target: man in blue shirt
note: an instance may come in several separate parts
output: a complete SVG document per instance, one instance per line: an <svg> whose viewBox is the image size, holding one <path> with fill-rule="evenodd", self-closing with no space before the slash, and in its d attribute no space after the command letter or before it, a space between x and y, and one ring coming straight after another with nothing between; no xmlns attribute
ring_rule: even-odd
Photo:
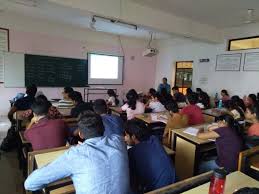
<svg viewBox="0 0 259 194"><path fill-rule="evenodd" d="M27 179L24 184L26 190L35 191L41 189L48 184L65 177L71 177L77 194L111 194L127 194L129 190L129 182L128 159L126 146L123 138L119 136L115 135L109 137L103 136L104 129L101 118L100 116L90 111L88 111L80 116L80 120L78 124L80 137L85 140L82 144L72 147L61 156L51 163L33 172Z"/></svg>
<svg viewBox="0 0 259 194"><path fill-rule="evenodd" d="M149 130L144 122L139 120L134 119L127 122L125 134L125 140L129 146L134 146L128 150L129 158L130 175L131 185L132 189L136 192L146 192L154 190L173 183L175 182L175 170L170 159L166 153L163 147L157 138L157 137L149 135Z"/></svg>
<svg viewBox="0 0 259 194"><path fill-rule="evenodd" d="M158 87L157 91L160 95L163 88L165 88L167 92L167 94L170 94L171 90L171 88L170 84L167 83L167 79L165 76L162 80L162 84L161 82L160 85Z"/></svg>
<svg viewBox="0 0 259 194"><path fill-rule="evenodd" d="M94 101L93 106L94 112L100 115L101 115L105 130L104 133L105 136L110 136L108 135L116 134L122 136L124 135L124 132L123 121L119 116L111 114L107 114L108 110L107 104L106 104L105 100L101 99L98 99Z"/></svg>

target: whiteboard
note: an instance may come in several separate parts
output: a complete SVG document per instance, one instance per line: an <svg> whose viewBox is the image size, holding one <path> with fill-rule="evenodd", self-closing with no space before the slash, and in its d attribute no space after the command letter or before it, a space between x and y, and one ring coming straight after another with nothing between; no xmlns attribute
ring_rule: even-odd
<svg viewBox="0 0 259 194"><path fill-rule="evenodd" d="M256 52L252 53L247 53L245 54L244 65L243 70L246 71L259 71L259 52Z"/></svg>
<svg viewBox="0 0 259 194"><path fill-rule="evenodd" d="M241 59L242 55L241 53L237 53L235 54L227 54L217 55L216 66L216 71L240 71Z"/></svg>
<svg viewBox="0 0 259 194"><path fill-rule="evenodd" d="M24 56L26 55L19 53L15 53L5 52L4 55L4 83L5 87L25 87L25 67Z"/></svg>

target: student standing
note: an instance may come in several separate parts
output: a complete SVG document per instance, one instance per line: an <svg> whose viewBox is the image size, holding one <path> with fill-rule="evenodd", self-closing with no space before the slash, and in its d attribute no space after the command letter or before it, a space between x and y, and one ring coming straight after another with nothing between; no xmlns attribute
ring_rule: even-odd
<svg viewBox="0 0 259 194"><path fill-rule="evenodd" d="M54 120L51 120L47 118L47 116L50 105L48 102L39 100L35 100L31 107L34 116L31 120L31 121L26 130L24 133L25 137L32 145L33 150L37 150L46 149L63 146L66 144L67 130L67 128L63 120L58 119Z"/></svg>
<svg viewBox="0 0 259 194"><path fill-rule="evenodd" d="M163 88L166 89L167 94L170 94L171 87L170 84L167 83L167 79L165 76L162 80L162 83L159 84L157 91L160 95Z"/></svg>
<svg viewBox="0 0 259 194"><path fill-rule="evenodd" d="M74 146L72 147L57 159L49 164L41 168L34 171L26 180L24 184L26 190L35 191L41 189L50 183L66 177L71 177L77 194L128 194L129 188L129 182L128 159L126 146L122 137L115 135L108 137L103 135L104 129L101 117L98 115L91 112L85 112L80 118L78 125L80 133L80 137L86 140L80 145Z"/></svg>
<svg viewBox="0 0 259 194"><path fill-rule="evenodd" d="M166 153L162 145L157 138L157 137L149 135L149 130L143 121L138 120L134 119L135 120L128 121L125 132L125 140L129 146L133 146L128 150L129 158L129 162L131 183L132 189L139 192L146 192L154 190L170 184L174 183L176 178L175 170L170 159Z"/></svg>
<svg viewBox="0 0 259 194"><path fill-rule="evenodd" d="M105 100L101 99L98 99L94 101L93 105L93 109L95 113L99 114L102 118L103 124L105 129L104 134L104 136L109 136L113 134L117 134L118 135L123 136L124 132L124 125L123 121L119 116L112 114L108 114L108 108L106 103Z"/></svg>
<svg viewBox="0 0 259 194"><path fill-rule="evenodd" d="M138 96L137 92L133 89L132 89L126 94L127 102L127 103L122 106L121 109L127 113L127 119L130 120L134 118L136 114L143 114L145 111L145 105L141 102L138 100Z"/></svg>
<svg viewBox="0 0 259 194"><path fill-rule="evenodd" d="M202 113L202 111L196 104L198 101L198 97L196 93L191 93L193 94L188 95L187 100L188 98L188 105L182 109L181 114L187 115L188 119L188 124L191 125L196 125L204 123L204 117Z"/></svg>
<svg viewBox="0 0 259 194"><path fill-rule="evenodd" d="M223 89L222 91L221 89L221 94L222 98L221 99L223 103L223 104L230 100L230 97L227 90Z"/></svg>
<svg viewBox="0 0 259 194"><path fill-rule="evenodd" d="M216 142L217 154L217 158L218 159L205 162L202 163L200 169L201 172L205 172L211 170L213 170L220 167L224 167L228 172L232 172L237 170L238 162L239 152L241 152L243 147L243 143L241 138L238 134L236 126L238 126L238 125L235 121L232 116L228 115L223 115L218 118L218 127L215 129L210 130L210 128L208 132L202 132L198 133L197 137L201 139L216 139L215 144Z"/></svg>

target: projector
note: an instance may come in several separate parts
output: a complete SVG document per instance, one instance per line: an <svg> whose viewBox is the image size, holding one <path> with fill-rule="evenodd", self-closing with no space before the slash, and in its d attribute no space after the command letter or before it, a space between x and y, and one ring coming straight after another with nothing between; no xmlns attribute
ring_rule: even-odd
<svg viewBox="0 0 259 194"><path fill-rule="evenodd" d="M154 56L158 54L158 50L154 48L148 48L141 54L146 57L150 57Z"/></svg>

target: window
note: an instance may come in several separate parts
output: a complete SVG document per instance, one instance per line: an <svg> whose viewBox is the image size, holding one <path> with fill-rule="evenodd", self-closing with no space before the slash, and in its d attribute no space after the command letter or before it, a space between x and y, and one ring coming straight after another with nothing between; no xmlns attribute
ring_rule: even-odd
<svg viewBox="0 0 259 194"><path fill-rule="evenodd" d="M192 87L192 80L193 62L191 61L178 61L180 62L176 62L176 66L175 81L175 85L179 87L179 91L185 94L186 94L186 89Z"/></svg>
<svg viewBox="0 0 259 194"><path fill-rule="evenodd" d="M88 53L88 84L102 84L100 85L107 84L122 84L123 80L123 68L124 58L121 56L117 56L100 54L92 53Z"/></svg>
<svg viewBox="0 0 259 194"><path fill-rule="evenodd" d="M228 49L230 51L240 50L249 49L254 49L259 48L259 36L255 36L257 37L250 37L246 38L236 39L229 40L229 44Z"/></svg>

